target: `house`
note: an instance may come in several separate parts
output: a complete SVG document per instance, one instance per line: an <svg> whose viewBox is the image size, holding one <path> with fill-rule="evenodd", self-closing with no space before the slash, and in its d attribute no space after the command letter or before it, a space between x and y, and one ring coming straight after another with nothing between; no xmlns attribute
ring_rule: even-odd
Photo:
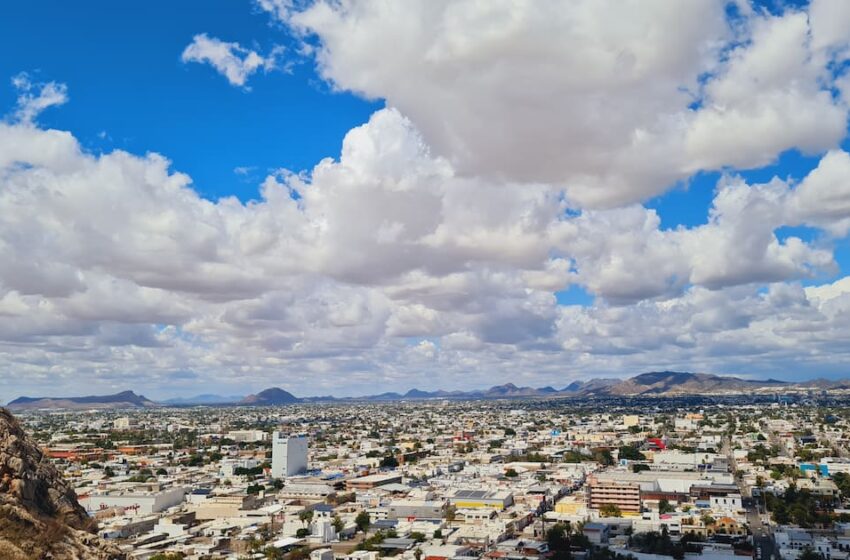
<svg viewBox="0 0 850 560"><path fill-rule="evenodd" d="M602 545L608 543L609 535L609 527L607 524L594 522L585 524L582 530L582 532L589 540L593 545Z"/></svg>

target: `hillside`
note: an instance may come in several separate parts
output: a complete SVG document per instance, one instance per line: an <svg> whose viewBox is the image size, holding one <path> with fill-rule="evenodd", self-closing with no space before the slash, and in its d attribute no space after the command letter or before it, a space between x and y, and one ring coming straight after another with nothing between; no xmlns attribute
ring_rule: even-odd
<svg viewBox="0 0 850 560"><path fill-rule="evenodd" d="M620 396L649 395L705 394L740 393L757 388L776 387L785 387L788 383L772 380L746 380L734 377L700 373L663 371L645 373L617 382L600 386L583 387L579 390L583 394Z"/></svg>
<svg viewBox="0 0 850 560"><path fill-rule="evenodd" d="M292 404L300 402L300 399L288 392L280 388L274 387L262 391L254 395L250 395L241 400L238 404L245 406L247 405L254 406L268 406Z"/></svg>
<svg viewBox="0 0 850 560"><path fill-rule="evenodd" d="M157 404L141 395L138 395L132 391L124 391L110 395L75 397L20 397L8 403L7 407L12 410L53 409L112 409L157 407Z"/></svg>
<svg viewBox="0 0 850 560"><path fill-rule="evenodd" d="M96 560L121 559L126 558L119 550L96 536L94 522L80 505L73 490L27 434L8 410L0 408L0 509L0 558L7 560L22 560L43 558Z"/></svg>

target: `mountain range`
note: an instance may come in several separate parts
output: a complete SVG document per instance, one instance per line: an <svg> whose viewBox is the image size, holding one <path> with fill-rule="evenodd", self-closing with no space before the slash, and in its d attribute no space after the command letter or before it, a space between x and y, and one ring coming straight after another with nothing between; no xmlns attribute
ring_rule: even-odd
<svg viewBox="0 0 850 560"><path fill-rule="evenodd" d="M132 391L124 391L110 395L75 397L30 397L22 396L8 403L7 408L14 410L45 409L108 409L141 408L155 407L160 405Z"/></svg>
<svg viewBox="0 0 850 560"><path fill-rule="evenodd" d="M509 383L484 390L462 391L426 391L414 388L404 393L392 392L356 397L339 398L328 396L298 398L288 391L275 387L244 397L225 397L207 394L194 397L175 398L156 403L129 390L114 395L58 398L43 398L21 397L9 403L8 407L16 410L65 408L70 409L106 409L202 405L274 406L301 403L366 401L371 402L438 399L506 399L558 397L671 396L691 394L710 395L725 395L782 390L835 390L850 389L850 380L832 380L818 379L801 382L786 382L773 379L756 380L702 373L660 371L644 373L627 379L601 378L573 382L560 389L549 386L537 388Z"/></svg>

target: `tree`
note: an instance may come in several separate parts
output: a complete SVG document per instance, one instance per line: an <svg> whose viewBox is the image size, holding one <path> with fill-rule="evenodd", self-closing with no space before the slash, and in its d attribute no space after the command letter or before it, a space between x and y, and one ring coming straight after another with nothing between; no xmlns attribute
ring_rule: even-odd
<svg viewBox="0 0 850 560"><path fill-rule="evenodd" d="M436 529L433 534L433 538L436 539L442 539L443 537L443 535L441 529Z"/></svg>
<svg viewBox="0 0 850 560"><path fill-rule="evenodd" d="M371 523L369 515L366 511L362 511L355 517L355 523L358 530L365 533L368 529Z"/></svg>
<svg viewBox="0 0 850 560"><path fill-rule="evenodd" d="M557 523L547 531L546 538L549 550L553 552L553 560L569 560L572 556L570 551L571 545L571 538L569 527L563 523Z"/></svg>
<svg viewBox="0 0 850 560"><path fill-rule="evenodd" d="M645 460L646 456L638 449L636 447L629 445L619 447L619 459L636 460Z"/></svg>
<svg viewBox="0 0 850 560"><path fill-rule="evenodd" d="M605 517L622 517L622 513L620 508L615 504L604 504L599 510L600 516Z"/></svg>
<svg viewBox="0 0 850 560"><path fill-rule="evenodd" d="M314 514L313 510L304 510L298 513L299 520L303 523L309 523L312 521Z"/></svg>
<svg viewBox="0 0 850 560"><path fill-rule="evenodd" d="M299 528L296 532L296 537L299 538L305 538L309 536L311 531L307 528Z"/></svg>
<svg viewBox="0 0 850 560"><path fill-rule="evenodd" d="M446 510L445 515L446 521L450 523L454 521L456 517L456 507L452 505L449 505Z"/></svg>
<svg viewBox="0 0 850 560"><path fill-rule="evenodd" d="M505 472L505 476L510 478L514 478L518 476L518 472L513 468L508 468Z"/></svg>
<svg viewBox="0 0 850 560"><path fill-rule="evenodd" d="M399 464L397 459L391 455L383 457L380 463L380 468L396 468Z"/></svg>
<svg viewBox="0 0 850 560"><path fill-rule="evenodd" d="M332 524L334 528L334 529L338 534L342 532L345 528L344 523L338 515L335 515L332 520Z"/></svg>
<svg viewBox="0 0 850 560"><path fill-rule="evenodd" d="M798 555L798 560L823 560L823 556L819 553L811 548L807 546L801 551L799 557Z"/></svg>
<svg viewBox="0 0 850 560"><path fill-rule="evenodd" d="M282 551L272 546L267 546L263 551L266 560L283 560L284 556Z"/></svg>
<svg viewBox="0 0 850 560"><path fill-rule="evenodd" d="M659 503L659 514L673 513L675 511L675 507L672 506L667 499L662 499Z"/></svg>

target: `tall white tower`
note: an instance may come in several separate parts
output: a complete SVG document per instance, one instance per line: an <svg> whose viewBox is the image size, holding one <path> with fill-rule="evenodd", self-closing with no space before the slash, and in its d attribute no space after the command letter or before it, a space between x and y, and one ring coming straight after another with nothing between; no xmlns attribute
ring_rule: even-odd
<svg viewBox="0 0 850 560"><path fill-rule="evenodd" d="M286 436L280 432L274 432L272 442L272 476L278 478L295 475L305 472L307 468L308 440L306 436Z"/></svg>

